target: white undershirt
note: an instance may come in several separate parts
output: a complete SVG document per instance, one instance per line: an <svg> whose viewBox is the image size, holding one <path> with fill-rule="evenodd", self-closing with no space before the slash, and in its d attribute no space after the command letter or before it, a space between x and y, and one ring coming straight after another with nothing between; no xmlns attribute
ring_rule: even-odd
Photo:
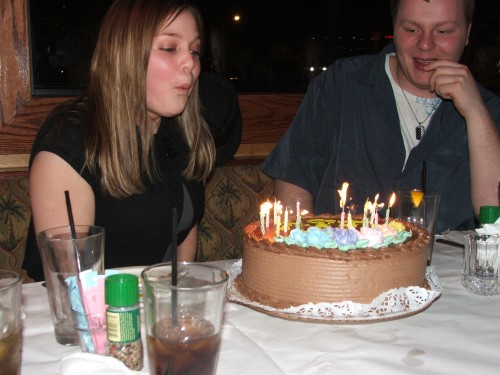
<svg viewBox="0 0 500 375"><path fill-rule="evenodd" d="M391 73L389 63L390 57L395 56L394 52L386 55L385 67L386 73L390 80L394 94L400 122L401 131L406 151L405 164L412 149L417 146L419 142L416 138L416 128L418 124L409 106L410 103L417 118L421 121L430 113L434 111L431 116L428 117L422 125L427 129L429 122L442 100L438 97L430 98L418 97L406 91L405 92L408 102L406 100L402 92L402 89L394 79ZM423 136L425 137L425 131Z"/></svg>

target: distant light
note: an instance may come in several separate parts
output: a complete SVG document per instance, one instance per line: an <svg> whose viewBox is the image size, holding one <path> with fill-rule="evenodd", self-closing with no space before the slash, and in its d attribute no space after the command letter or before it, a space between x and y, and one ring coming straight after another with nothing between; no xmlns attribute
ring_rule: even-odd
<svg viewBox="0 0 500 375"><path fill-rule="evenodd" d="M324 71L328 70L327 69L327 67L323 66L322 69Z"/></svg>
<svg viewBox="0 0 500 375"><path fill-rule="evenodd" d="M235 22L239 22L240 20L240 15L236 14L237 15L234 15L233 19Z"/></svg>
<svg viewBox="0 0 500 375"><path fill-rule="evenodd" d="M316 69L312 66L308 69L312 72L316 71L314 70Z"/></svg>
<svg viewBox="0 0 500 375"><path fill-rule="evenodd" d="M387 39L391 40L395 37L392 35L385 35L384 38Z"/></svg>

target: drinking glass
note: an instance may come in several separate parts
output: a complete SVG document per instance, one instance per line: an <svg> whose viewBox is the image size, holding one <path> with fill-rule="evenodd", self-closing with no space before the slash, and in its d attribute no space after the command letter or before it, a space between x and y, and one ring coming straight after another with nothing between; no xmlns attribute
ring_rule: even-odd
<svg viewBox="0 0 500 375"><path fill-rule="evenodd" d="M462 276L462 283L469 292L480 295L495 295L500 293L500 287L498 278L500 235L487 235L467 234L465 238L464 265Z"/></svg>
<svg viewBox="0 0 500 375"><path fill-rule="evenodd" d="M227 272L219 268L210 265L197 263L178 263L178 277L177 286L172 286L172 263L163 263L147 267L142 273L144 293L144 302L149 368L150 374L195 375L202 374L215 375L220 344L220 336L228 277Z"/></svg>
<svg viewBox="0 0 500 375"><path fill-rule="evenodd" d="M75 226L77 240L72 239L70 226L48 229L39 233L37 239L42 261L56 339L62 345L80 345L79 336L76 328L77 324L72 309L66 281L68 277L77 275L79 271L92 270L104 275L104 254L105 232L102 227L83 225ZM75 247L78 252L78 259L75 255Z"/></svg>
<svg viewBox="0 0 500 375"><path fill-rule="evenodd" d="M20 374L21 360L22 334L21 303L21 287L22 283L21 278L18 273L10 270L4 270L0 269L0 373L6 375L16 375Z"/></svg>
<svg viewBox="0 0 500 375"><path fill-rule="evenodd" d="M430 265L432 259L432 255L437 221L440 201L440 193L438 192L428 190L424 193L418 190L412 189L414 190L399 190L397 194L395 210L395 218L414 223L426 228L431 237L428 253L428 264Z"/></svg>

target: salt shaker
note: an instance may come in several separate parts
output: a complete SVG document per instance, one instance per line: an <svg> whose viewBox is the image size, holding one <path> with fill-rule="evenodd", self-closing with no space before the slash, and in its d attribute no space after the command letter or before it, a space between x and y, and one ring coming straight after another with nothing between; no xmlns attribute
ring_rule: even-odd
<svg viewBox="0 0 500 375"><path fill-rule="evenodd" d="M120 360L128 367L133 370L141 370L143 366L143 346L140 329L141 325L140 318L139 300L138 277L130 274L116 274L106 277L105 283L105 301L107 305L106 315L107 325L107 354Z"/></svg>

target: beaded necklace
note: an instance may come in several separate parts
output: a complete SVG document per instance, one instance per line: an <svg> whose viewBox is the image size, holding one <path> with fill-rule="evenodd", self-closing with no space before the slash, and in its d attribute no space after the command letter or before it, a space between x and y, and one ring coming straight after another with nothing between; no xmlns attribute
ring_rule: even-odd
<svg viewBox="0 0 500 375"><path fill-rule="evenodd" d="M437 107L438 106L434 106L432 110L425 118L423 121L419 121L414 110L409 101L404 90L403 89L400 83L399 76L399 64L396 64L396 76L397 82L408 105L410 109L413 116L418 124L415 129L415 133L416 137L417 140L421 140L422 137L426 129L424 125L423 125L432 115L435 111Z"/></svg>

